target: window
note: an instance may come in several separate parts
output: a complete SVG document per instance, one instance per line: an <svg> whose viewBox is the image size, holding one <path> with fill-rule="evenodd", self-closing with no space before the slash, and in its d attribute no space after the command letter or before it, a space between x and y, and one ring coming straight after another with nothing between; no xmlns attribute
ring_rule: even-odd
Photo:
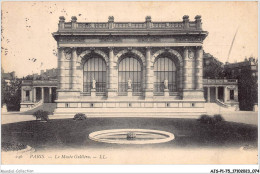
<svg viewBox="0 0 260 174"><path fill-rule="evenodd" d="M177 91L176 82L176 68L175 64L171 59L167 58L158 58L154 65L154 77L155 75L154 90L156 92L163 92L165 87L164 85L164 81L167 80L168 80L168 88L170 92L172 92Z"/></svg>
<svg viewBox="0 0 260 174"><path fill-rule="evenodd" d="M128 86L128 81L129 79L133 82L131 84L132 92L142 92L142 67L139 61L135 58L131 58L127 57L127 58L122 59L119 64L118 73L118 88L119 92L127 92Z"/></svg>
<svg viewBox="0 0 260 174"><path fill-rule="evenodd" d="M89 91L93 88L92 84L94 78L96 82L96 91L99 92L105 92L106 88L106 66L105 61L101 58L89 58L84 65L84 78L83 91L86 92L91 92Z"/></svg>
<svg viewBox="0 0 260 174"><path fill-rule="evenodd" d="M26 101L29 101L30 99L30 91L28 90L26 90Z"/></svg>
<svg viewBox="0 0 260 174"><path fill-rule="evenodd" d="M230 90L230 100L234 100L234 90Z"/></svg>

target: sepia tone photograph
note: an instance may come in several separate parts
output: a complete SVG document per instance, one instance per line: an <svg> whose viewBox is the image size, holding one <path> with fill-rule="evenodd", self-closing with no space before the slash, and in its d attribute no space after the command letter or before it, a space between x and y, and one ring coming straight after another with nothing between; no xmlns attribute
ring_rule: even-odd
<svg viewBox="0 0 260 174"><path fill-rule="evenodd" d="M1 121L1 164L8 164L214 164L258 164L258 2L254 1L238 2L234 1L220 2L161 2L157 1L135 2L120 2L34 1L26 2L6 1L1 4Z"/></svg>

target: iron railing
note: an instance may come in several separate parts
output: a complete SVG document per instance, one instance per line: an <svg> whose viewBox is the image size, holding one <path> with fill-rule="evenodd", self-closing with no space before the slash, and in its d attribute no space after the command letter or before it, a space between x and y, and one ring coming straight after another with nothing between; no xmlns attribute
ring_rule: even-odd
<svg viewBox="0 0 260 174"><path fill-rule="evenodd" d="M154 85L154 92L164 92L165 86L163 82L155 82ZM174 83L168 83L168 86L169 92L176 92L177 90L176 84Z"/></svg>
<svg viewBox="0 0 260 174"><path fill-rule="evenodd" d="M96 91L97 92L106 92L106 82L96 82L96 89L95 87ZM85 82L84 85L84 90L82 91L86 92L90 92L91 90L92 88L93 90L92 82Z"/></svg>

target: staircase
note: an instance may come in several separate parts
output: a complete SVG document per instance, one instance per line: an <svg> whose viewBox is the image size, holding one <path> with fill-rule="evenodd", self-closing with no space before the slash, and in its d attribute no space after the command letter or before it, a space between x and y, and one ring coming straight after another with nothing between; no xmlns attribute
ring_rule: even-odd
<svg viewBox="0 0 260 174"><path fill-rule="evenodd" d="M218 100L217 99L216 103L205 103L205 109L208 114L219 114L225 112L232 112L240 110L237 107L239 106L231 106L224 103Z"/></svg>
<svg viewBox="0 0 260 174"><path fill-rule="evenodd" d="M205 108L75 108L70 108L70 110L64 110L64 111L63 112L61 108L55 110L53 117L59 118L73 118L73 116L77 113L82 113L86 114L87 117L153 117L178 118L198 118L201 114L205 114L206 113L204 109Z"/></svg>
<svg viewBox="0 0 260 174"><path fill-rule="evenodd" d="M50 114L54 114L53 113L56 107L56 103L44 103L40 102L40 104L38 101L38 103L33 106L33 107L26 111L22 112L20 112L20 114L29 115L33 114L35 111L40 110L48 111Z"/></svg>

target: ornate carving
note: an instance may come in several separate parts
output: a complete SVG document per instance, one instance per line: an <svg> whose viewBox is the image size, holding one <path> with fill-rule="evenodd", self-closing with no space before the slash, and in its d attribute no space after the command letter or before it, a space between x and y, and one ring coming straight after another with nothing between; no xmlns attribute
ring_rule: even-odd
<svg viewBox="0 0 260 174"><path fill-rule="evenodd" d="M71 57L72 49L73 48L64 48L65 59L66 58L68 60L70 60L72 56Z"/></svg>
<svg viewBox="0 0 260 174"><path fill-rule="evenodd" d="M114 16L109 16L108 18L108 22L114 22Z"/></svg>
<svg viewBox="0 0 260 174"><path fill-rule="evenodd" d="M194 59L194 53L190 48L188 51L188 58L193 59Z"/></svg>
<svg viewBox="0 0 260 174"><path fill-rule="evenodd" d="M78 56L84 51L87 49L82 47L77 47L76 51Z"/></svg>
<svg viewBox="0 0 260 174"><path fill-rule="evenodd" d="M175 51L177 50L169 49L167 52L177 57L180 65L182 67L183 62L182 57L179 53L180 52ZM162 49L153 54L153 56L151 57L151 61L154 65L155 58L159 56L160 54L165 53L165 49Z"/></svg>
<svg viewBox="0 0 260 174"><path fill-rule="evenodd" d="M108 60L109 60L107 55L102 51L98 49L93 49L95 50L87 50L82 52L78 57L77 63L82 63L82 59L85 58L83 57L91 53L95 53L103 57L107 65L108 65Z"/></svg>
<svg viewBox="0 0 260 174"><path fill-rule="evenodd" d="M125 49L121 51L117 54L116 55L114 60L116 64L117 63L119 58L126 53L130 52L136 55L141 59L144 66L145 66L145 56L139 51L135 49L130 50L130 51L126 49Z"/></svg>

